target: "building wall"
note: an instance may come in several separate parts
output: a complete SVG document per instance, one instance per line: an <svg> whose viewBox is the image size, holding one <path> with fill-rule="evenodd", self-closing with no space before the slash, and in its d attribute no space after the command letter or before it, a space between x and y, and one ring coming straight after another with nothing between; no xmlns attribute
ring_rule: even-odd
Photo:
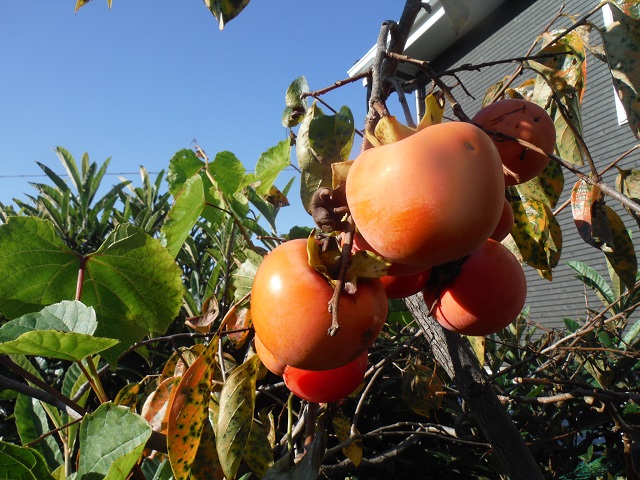
<svg viewBox="0 0 640 480"><path fill-rule="evenodd" d="M554 0L509 0L485 21L451 47L448 51L432 61L434 71L443 71L451 67L468 63L472 64L521 56L527 52L537 35L543 32L560 7L561 2ZM563 251L559 266L555 269L553 283L541 279L535 270L525 265L529 286L527 303L531 308L531 319L547 328L561 326L563 318L585 318L585 299L598 309L601 303L589 292L586 298L583 284L574 278L575 273L565 262L573 259L585 262L608 278L604 255L581 240L574 226L570 206L557 215L563 232ZM610 75L607 66L590 54L587 59L587 86L583 104L584 137L598 168L602 169L637 142L628 126L618 124ZM458 87L453 90L456 97L470 117L479 109L480 103L488 87L515 70L515 64L487 68L480 71L459 73L459 78L474 99L470 98ZM566 0L565 12L582 16L598 2L589 0ZM617 206L615 200L609 199L608 204L619 211L627 227L631 228L635 244L640 246L638 228L629 215ZM578 179L566 171L564 191L559 205L569 197L572 186ZM637 151L619 165L624 168L640 168L640 156ZM604 178L613 186L617 171L613 169ZM561 19L553 28L565 27L571 24L568 19ZM596 24L603 26L602 13L597 13L594 18ZM448 78L446 84L453 85L456 79ZM593 32L592 37L599 40L597 32ZM527 77L515 81L516 86ZM582 171L589 173L586 165Z"/></svg>

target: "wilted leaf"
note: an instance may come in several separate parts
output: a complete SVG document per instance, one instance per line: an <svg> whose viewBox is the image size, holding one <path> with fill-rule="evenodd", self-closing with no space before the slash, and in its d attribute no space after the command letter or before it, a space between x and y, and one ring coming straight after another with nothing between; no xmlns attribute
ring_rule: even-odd
<svg viewBox="0 0 640 480"><path fill-rule="evenodd" d="M148 423L141 417L128 408L117 406L112 403L103 403L94 412L86 415L82 421L79 433L81 454L79 459L77 478L102 478L110 480L115 480L121 478L129 472L139 459L151 434L151 429Z"/></svg>
<svg viewBox="0 0 640 480"><path fill-rule="evenodd" d="M460 31L468 22L470 14L470 8L471 0L442 0L442 5L452 27L457 36Z"/></svg>
<svg viewBox="0 0 640 480"><path fill-rule="evenodd" d="M223 30L226 24L241 13L244 8L248 5L249 0L204 0L205 4L218 21L219 29Z"/></svg>
<svg viewBox="0 0 640 480"><path fill-rule="evenodd" d="M218 341L214 338L200 357L188 368L177 387L172 390L167 413L167 443L169 456L176 480L187 480L193 463L199 448L204 427L208 421L208 412L210 393Z"/></svg>
<svg viewBox="0 0 640 480"><path fill-rule="evenodd" d="M332 184L331 188L334 190L346 184L346 179L351 166L353 164L353 160L346 160L348 161L339 162L332 164Z"/></svg>
<svg viewBox="0 0 640 480"><path fill-rule="evenodd" d="M179 383L180 378L174 377L169 377L161 381L153 392L148 396L143 405L141 410L141 414L149 423L153 430L166 434L167 425L166 422L166 414L172 389Z"/></svg>
<svg viewBox="0 0 640 480"><path fill-rule="evenodd" d="M442 404L443 396L436 393L443 391L443 386L442 379L438 375L435 367L431 368L423 365L416 364L412 364L403 372L401 391L402 399L409 407L413 411L428 418Z"/></svg>
<svg viewBox="0 0 640 480"><path fill-rule="evenodd" d="M351 422L347 419L345 415L339 412L333 417L332 421L335 433L339 441L343 442L351 438ZM362 443L360 439L353 440L349 445L341 449L345 455L357 468L360 463L363 455Z"/></svg>
<svg viewBox="0 0 640 480"><path fill-rule="evenodd" d="M261 363L258 355L254 355L231 372L222 389L220 396L218 421L216 429L216 446L223 471L228 478L234 479L245 452L254 414L257 376L259 372Z"/></svg>
<svg viewBox="0 0 640 480"><path fill-rule="evenodd" d="M580 235L587 244L604 251L611 251L613 244L612 234L605 210L604 197L599 187L587 183L580 180L573 186L571 197L571 204L574 221Z"/></svg>
<svg viewBox="0 0 640 480"><path fill-rule="evenodd" d="M482 100L481 107L485 107L492 102L495 96L503 87L505 81L509 77L505 77L505 78L497 82L488 88Z"/></svg>
<svg viewBox="0 0 640 480"><path fill-rule="evenodd" d="M226 325L226 331L241 330L237 332L227 333L226 336L236 348L240 348L244 344L248 337L252 323L251 318L251 309L244 307L239 307L228 317L228 321Z"/></svg>
<svg viewBox="0 0 640 480"><path fill-rule="evenodd" d="M640 170L628 170L618 169L619 173L616 179L616 186L618 190L632 200L640 205ZM640 216L634 211L628 208L626 209L628 211L640 226Z"/></svg>
<svg viewBox="0 0 640 480"><path fill-rule="evenodd" d="M391 262L369 251L364 250L360 250L351 255L351 263L345 275L345 280L354 281L358 278L379 278L386 275L391 264Z"/></svg>
<svg viewBox="0 0 640 480"><path fill-rule="evenodd" d="M618 95L625 110L628 122L635 136L640 139L640 103L639 99L640 79L640 19L627 16L614 5L610 4L613 20L602 33L602 37L610 68ZM632 10L637 15L637 7Z"/></svg>
<svg viewBox="0 0 640 480"><path fill-rule="evenodd" d="M210 296L204 301L202 314L194 317L186 318L185 323L186 325L201 333L206 333L210 331L214 323L218 319L219 313L219 305L217 300L214 296Z"/></svg>

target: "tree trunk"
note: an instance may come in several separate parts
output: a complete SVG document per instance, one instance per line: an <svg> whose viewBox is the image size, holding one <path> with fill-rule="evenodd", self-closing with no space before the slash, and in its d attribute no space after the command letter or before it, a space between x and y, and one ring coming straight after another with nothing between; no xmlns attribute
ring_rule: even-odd
<svg viewBox="0 0 640 480"><path fill-rule="evenodd" d="M436 361L440 364L455 383L464 401L468 404L480 427L500 458L511 480L523 480L542 479L543 477L532 455L504 407L499 400L484 372L480 367L475 355L469 345L459 335L442 328L434 318L428 315L428 309L420 294L407 298L405 302L415 320L419 323L429 342Z"/></svg>

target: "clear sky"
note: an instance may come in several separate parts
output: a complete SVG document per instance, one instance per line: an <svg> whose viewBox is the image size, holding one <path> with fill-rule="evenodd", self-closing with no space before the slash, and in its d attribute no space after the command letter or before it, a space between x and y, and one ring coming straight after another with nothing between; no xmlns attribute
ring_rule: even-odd
<svg viewBox="0 0 640 480"><path fill-rule="evenodd" d="M191 147L194 139L213 158L216 152L230 150L251 170L261 153L287 136L281 124L285 90L296 77L305 75L312 90L323 88L347 77L346 71L375 43L382 21L399 18L404 2L384 0L343 1L255 0L221 32L202 0L113 0L113 9L109 12L106 0L94 0L74 15L75 0L3 0L0 4L0 199L5 204L35 191L28 182L45 181L35 161L41 162L61 174L65 172L52 149L58 145L68 149L78 162L84 152L99 163L111 156L110 173L133 172L124 176L139 185L139 165L153 173L166 168L171 157L178 150ZM325 97L335 109L348 104L356 119L356 127L362 127L365 110L365 91L360 81ZM278 230L284 233L294 224L311 224L301 208L296 186L289 199L295 206L283 210ZM109 186L119 181L114 174L102 182ZM289 178L297 173L291 170L284 175Z"/></svg>

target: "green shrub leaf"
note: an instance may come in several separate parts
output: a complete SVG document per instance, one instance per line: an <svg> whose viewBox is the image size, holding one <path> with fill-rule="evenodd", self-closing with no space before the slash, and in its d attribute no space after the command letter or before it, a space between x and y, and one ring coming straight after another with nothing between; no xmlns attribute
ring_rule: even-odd
<svg viewBox="0 0 640 480"><path fill-rule="evenodd" d="M54 480L54 478L50 473L45 460L40 453L33 449L25 447L21 447L0 441L0 478L4 479L19 480Z"/></svg>

